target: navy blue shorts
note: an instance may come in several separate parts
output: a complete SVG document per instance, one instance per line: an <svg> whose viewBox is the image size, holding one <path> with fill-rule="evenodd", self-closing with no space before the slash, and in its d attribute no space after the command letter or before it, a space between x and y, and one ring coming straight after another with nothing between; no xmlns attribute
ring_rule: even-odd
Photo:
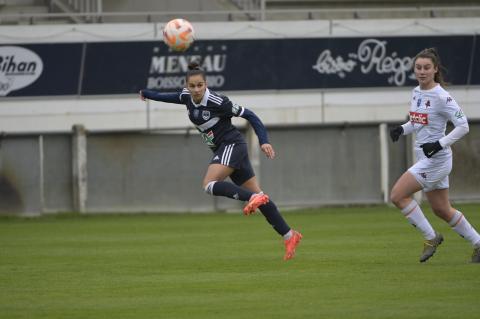
<svg viewBox="0 0 480 319"><path fill-rule="evenodd" d="M230 144L223 144L215 151L210 164L221 164L236 169L230 176L231 180L237 185L241 185L255 175L248 156L247 144L243 143L234 143Z"/></svg>

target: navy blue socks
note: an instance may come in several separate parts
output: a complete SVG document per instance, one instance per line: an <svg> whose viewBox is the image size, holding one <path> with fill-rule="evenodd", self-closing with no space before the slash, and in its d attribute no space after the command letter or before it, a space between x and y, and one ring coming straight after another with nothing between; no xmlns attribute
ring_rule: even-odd
<svg viewBox="0 0 480 319"><path fill-rule="evenodd" d="M272 201L268 201L270 202L259 207L259 209L269 223L274 228L276 232L282 236L286 234L287 234L290 229L286 222L281 215L276 206Z"/></svg>
<svg viewBox="0 0 480 319"><path fill-rule="evenodd" d="M211 194L217 196L223 196L234 199L242 201L249 201L250 198L254 193L248 190L238 186L232 183L223 181L216 181L211 188Z"/></svg>

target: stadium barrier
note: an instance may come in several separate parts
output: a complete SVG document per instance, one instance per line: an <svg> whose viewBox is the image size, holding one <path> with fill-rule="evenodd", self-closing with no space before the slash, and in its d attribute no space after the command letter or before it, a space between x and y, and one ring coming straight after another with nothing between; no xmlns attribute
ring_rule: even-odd
<svg viewBox="0 0 480 319"><path fill-rule="evenodd" d="M158 212L184 212L239 211L241 202L205 195L200 183L212 153L201 142L198 134L190 130L104 132L88 132L77 126L70 133L32 134L10 134L2 136L0 147L0 214L34 215L72 211L87 213ZM412 163L411 141L407 138L393 144L387 139L388 123L366 123L299 126L277 126L269 128L270 137L278 155L275 160L267 160L258 150L258 146L252 143L250 155L263 189L283 208L313 207L329 205L378 204L388 202L388 192L395 181ZM478 142L480 138L480 121L473 121L468 135L454 145L454 168L450 178L452 201L480 201L480 193L478 188L480 155ZM246 133L249 140L257 139L248 129Z"/></svg>

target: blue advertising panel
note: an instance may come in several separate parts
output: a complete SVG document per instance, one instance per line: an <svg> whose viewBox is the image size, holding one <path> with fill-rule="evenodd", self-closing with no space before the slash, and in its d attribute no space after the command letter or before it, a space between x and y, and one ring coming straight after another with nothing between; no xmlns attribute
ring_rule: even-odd
<svg viewBox="0 0 480 319"><path fill-rule="evenodd" d="M68 44L42 44L8 45L0 46L0 96L32 96L55 95L72 95L78 93L81 66L82 48L83 44L78 43Z"/></svg>
<svg viewBox="0 0 480 319"><path fill-rule="evenodd" d="M218 90L257 90L368 87L411 86L416 84L412 69L413 56L421 50L428 47L437 47L447 70L446 77L449 82L456 85L467 85L470 56L473 43L473 36L439 36L435 37L346 38L284 39L198 41L184 53L171 52L161 43L154 42L122 43L89 43L83 90L81 94L130 93L146 87L163 91L177 90L184 87L184 78L189 60L198 60L207 72L207 81L210 88Z"/></svg>
<svg viewBox="0 0 480 319"><path fill-rule="evenodd" d="M417 84L412 70L413 56L424 48L436 47L446 68L446 80L453 85L480 84L480 63L474 52L480 52L479 44L474 35L462 36L378 37L238 40L198 40L186 52L180 53L169 50L162 42L154 41L57 44L43 44L0 46L0 96L66 95L71 94L91 95L136 93L144 87L164 91L176 91L184 87L185 75L189 61L197 60L206 71L209 88L220 91L344 88L412 86Z"/></svg>
<svg viewBox="0 0 480 319"><path fill-rule="evenodd" d="M480 42L478 37L476 37L474 43L475 43L475 47L473 52L472 53L472 66L469 73L470 83L470 84L475 85L480 85Z"/></svg>

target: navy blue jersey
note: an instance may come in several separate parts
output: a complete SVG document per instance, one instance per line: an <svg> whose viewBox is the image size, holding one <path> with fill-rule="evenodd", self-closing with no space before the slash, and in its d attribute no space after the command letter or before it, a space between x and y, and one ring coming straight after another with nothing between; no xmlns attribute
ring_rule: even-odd
<svg viewBox="0 0 480 319"><path fill-rule="evenodd" d="M232 125L231 120L233 116L241 116L244 110L241 106L232 103L226 96L218 94L207 89L203 98L200 104L195 104L192 100L188 90L184 89L179 96L180 100L186 105L190 121L194 124L201 134L205 144L213 149L215 149L223 143L227 144L234 143L245 143L243 136L236 127Z"/></svg>
<svg viewBox="0 0 480 319"><path fill-rule="evenodd" d="M189 118L201 134L204 142L206 144L215 151L222 144L246 143L244 137L236 127L231 124L231 117L242 117L248 120L252 125L258 137L261 145L268 142L266 130L263 124L257 116L249 110L237 104L231 102L228 97L211 91L207 88L201 102L197 104L193 101L188 90L185 87L182 92L174 93L162 93L150 90L142 90L142 94L146 98L154 100L185 105L187 109Z"/></svg>

